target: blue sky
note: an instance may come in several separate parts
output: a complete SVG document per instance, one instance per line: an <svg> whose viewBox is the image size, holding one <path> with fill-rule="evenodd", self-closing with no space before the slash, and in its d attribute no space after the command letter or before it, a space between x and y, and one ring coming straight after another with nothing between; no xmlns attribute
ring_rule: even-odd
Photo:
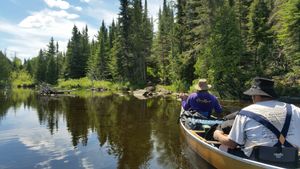
<svg viewBox="0 0 300 169"><path fill-rule="evenodd" d="M119 0L0 0L0 50L6 53L8 57L12 58L16 54L20 59L31 58L37 56L39 49L46 49L51 37L53 36L54 40L59 42L60 50L65 51L68 39L71 37L71 31L74 24L75 24L81 29L86 25L88 25L90 37L94 37L97 33L100 24L104 19L106 24L110 24L113 19L116 19L119 12ZM156 19L159 8L162 4L162 0L148 0L148 9L151 16Z"/></svg>

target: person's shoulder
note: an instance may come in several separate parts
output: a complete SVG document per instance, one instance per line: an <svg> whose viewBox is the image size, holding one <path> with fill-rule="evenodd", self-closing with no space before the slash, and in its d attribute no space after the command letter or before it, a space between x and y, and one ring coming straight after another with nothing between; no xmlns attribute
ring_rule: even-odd
<svg viewBox="0 0 300 169"><path fill-rule="evenodd" d="M241 109L241 111L252 111L256 110L258 105L256 104L253 104L249 105Z"/></svg>
<svg viewBox="0 0 300 169"><path fill-rule="evenodd" d="M296 113L300 113L300 107L297 106L293 104L291 104L293 111L298 112Z"/></svg>
<svg viewBox="0 0 300 169"><path fill-rule="evenodd" d="M213 94L209 92L206 93L212 98L217 100L218 99L217 96L216 96Z"/></svg>
<svg viewBox="0 0 300 169"><path fill-rule="evenodd" d="M189 98L193 98L197 96L197 93L195 92L193 93L192 93L188 96Z"/></svg>

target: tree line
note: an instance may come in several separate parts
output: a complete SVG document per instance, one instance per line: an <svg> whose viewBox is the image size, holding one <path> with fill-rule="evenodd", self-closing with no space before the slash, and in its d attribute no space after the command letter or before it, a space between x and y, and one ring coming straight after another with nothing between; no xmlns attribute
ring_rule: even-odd
<svg viewBox="0 0 300 169"><path fill-rule="evenodd" d="M157 84L171 85L179 91L188 89L196 78L207 78L221 97L241 98L242 91L246 89L250 80L255 76L275 77L280 79L283 83L292 86L299 86L300 74L299 70L300 60L300 0L294 0L175 0L164 0L158 14L158 18L155 22L148 14L147 0L120 0L119 16L108 25L103 21L98 31L97 37L91 39L88 35L88 30L87 26L80 31L75 24L72 30L72 36L68 43L66 53L60 52L52 37L46 50L40 50L38 57L26 61L23 66L34 78L38 82L44 81L55 85L59 78L63 79L87 77L94 80L105 80L117 82L128 82L132 85L143 86L149 82ZM158 24L157 31L154 31L154 23ZM2 61L0 56L0 61L4 63L10 60Z"/></svg>

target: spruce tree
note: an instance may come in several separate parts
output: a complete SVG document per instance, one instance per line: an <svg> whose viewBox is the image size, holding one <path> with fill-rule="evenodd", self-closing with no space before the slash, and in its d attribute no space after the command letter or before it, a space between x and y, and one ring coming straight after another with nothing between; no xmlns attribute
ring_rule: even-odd
<svg viewBox="0 0 300 169"><path fill-rule="evenodd" d="M211 38L205 50L206 57L209 59L210 65L208 74L210 82L214 85L214 89L218 91L221 97L232 97L230 98L238 97L240 98L242 94L244 81L243 78L244 77L243 72L244 72L241 66L242 52L244 48L239 28L238 20L237 22L235 14L233 7L232 9L229 4L225 3L218 11L218 15L216 16L216 20L212 31Z"/></svg>
<svg viewBox="0 0 300 169"><path fill-rule="evenodd" d="M46 60L45 51L44 53L41 49L39 52L37 63L37 68L35 77L37 82L45 82L46 80L47 63L46 61L48 60Z"/></svg>
<svg viewBox="0 0 300 169"><path fill-rule="evenodd" d="M268 22L270 11L265 1L263 0L254 0L250 7L249 20L249 43L251 52L253 56L253 64L254 70L256 75L267 75L267 72L265 71L270 63L269 61L272 60L272 54L271 54L273 47L273 34L271 31L271 27Z"/></svg>
<svg viewBox="0 0 300 169"><path fill-rule="evenodd" d="M98 78L102 80L108 79L108 78L110 75L108 64L109 64L109 56L107 52L107 44L108 38L107 33L107 29L105 25L104 21L102 21L102 26L101 24L100 30L98 33L98 41L97 54L96 52L97 57L97 61L98 65L97 64L98 70Z"/></svg>
<svg viewBox="0 0 300 169"><path fill-rule="evenodd" d="M0 65L1 69L0 74L0 85L2 85L6 83L7 83L7 82L9 78L10 72L11 74L12 66L10 61L2 52L1 50L0 52Z"/></svg>
<svg viewBox="0 0 300 169"><path fill-rule="evenodd" d="M120 0L121 5L120 7L120 11L119 15L118 22L120 26L120 34L119 41L121 45L120 56L121 54L123 59L122 62L123 62L120 68L122 69L122 72L124 72L124 76L122 78L126 81L130 81L128 80L132 79L132 74L130 74L130 67L132 63L130 63L130 56L131 58L130 49L130 40L129 42L131 20L130 16L129 1L127 0Z"/></svg>
<svg viewBox="0 0 300 169"><path fill-rule="evenodd" d="M87 24L83 30L82 29L81 45L81 56L80 60L81 64L81 69L83 69L81 73L83 77L84 76L87 74L87 70L88 60L90 56L90 46L89 42L88 29Z"/></svg>
<svg viewBox="0 0 300 169"><path fill-rule="evenodd" d="M83 62L86 60L84 59L83 61L82 44L81 42L82 36L75 24L72 31L72 36L70 41L69 41L67 49L67 53L68 69L67 76L71 78L80 78L85 76L85 72L86 66Z"/></svg>

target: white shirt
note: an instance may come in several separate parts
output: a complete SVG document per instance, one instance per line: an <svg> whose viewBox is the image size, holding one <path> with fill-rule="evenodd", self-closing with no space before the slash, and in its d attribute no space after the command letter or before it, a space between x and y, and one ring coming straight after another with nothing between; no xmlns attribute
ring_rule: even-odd
<svg viewBox="0 0 300 169"><path fill-rule="evenodd" d="M241 149L244 151L245 155L250 156L252 152L253 147L258 145L269 146L274 146L278 141L277 137L267 128L261 124L250 118L245 116L237 115L234 122L231 130L229 134L229 138L236 143L245 146ZM286 103L281 102L273 100L271 101L265 101L256 103L244 108L240 111L246 110L254 113L259 114L265 117L280 131L282 130L285 121L287 109L286 111ZM300 108L292 105L292 115L289 129L287 135L286 140L294 146L300 148L300 131L296 131L300 129Z"/></svg>

